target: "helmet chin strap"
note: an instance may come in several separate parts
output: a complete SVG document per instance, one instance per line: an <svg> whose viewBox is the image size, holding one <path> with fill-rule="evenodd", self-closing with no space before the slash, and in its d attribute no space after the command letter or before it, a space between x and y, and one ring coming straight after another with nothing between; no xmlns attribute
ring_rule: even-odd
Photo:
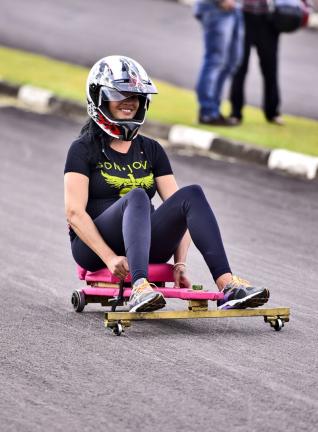
<svg viewBox="0 0 318 432"><path fill-rule="evenodd" d="M139 129L142 123L138 124L131 122L136 121L141 121L137 120L139 116L141 111L143 110L143 120L145 119L147 110L146 100L145 102L145 106L140 106L134 118L129 120L121 119L114 118L111 114L109 108L109 102L107 105L107 110L103 113L101 110L100 112L104 117L108 117L108 121L114 122L117 127L121 129L121 135L112 138L118 139L122 141L130 141L136 137ZM105 133L110 133L106 129ZM107 129L107 125L106 128Z"/></svg>
<svg viewBox="0 0 318 432"><path fill-rule="evenodd" d="M130 128L129 129L129 124L125 124L127 125L121 125L121 126L124 131L124 136L122 139L122 141L130 141L136 137L137 136L140 125L133 124L132 126L134 127Z"/></svg>

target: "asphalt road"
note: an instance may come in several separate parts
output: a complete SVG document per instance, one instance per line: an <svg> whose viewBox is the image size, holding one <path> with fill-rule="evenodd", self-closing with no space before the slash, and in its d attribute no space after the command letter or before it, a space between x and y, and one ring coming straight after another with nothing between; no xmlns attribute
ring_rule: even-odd
<svg viewBox="0 0 318 432"><path fill-rule="evenodd" d="M40 0L30 0L26 3L21 0L1 0L0 29L0 44L32 51L67 61L90 66L98 59L106 55L119 53L133 57L140 61L153 76L187 88L194 88L201 60L202 52L201 30L199 25L193 17L190 8L171 1L159 0L130 0L110 1L92 0L88 2L84 0L57 0L53 2ZM318 72L318 57L317 52L318 32L302 31L294 34L282 36L280 51L280 77L282 96L282 112L300 115L318 119L318 87L315 83ZM252 58L247 84L247 102L257 106L261 106L262 92L262 84L256 54Z"/></svg>
<svg viewBox="0 0 318 432"><path fill-rule="evenodd" d="M291 321L277 334L261 318L154 322L137 322L119 339L103 329L103 308L90 306L81 315L72 311L70 297L72 290L83 285L75 277L75 266L71 257L63 208L63 167L67 148L79 129L79 124L53 117L20 111L14 108L0 108L0 216L1 236L0 265L2 270L0 327L0 430L7 432L65 431L70 430L95 431L214 431L315 431L318 421L318 347L316 302L317 288L318 191L317 184L281 176L251 165L170 154L173 167L180 185L201 183L218 217L233 271L260 284L267 284L272 294L269 306L291 306ZM205 265L196 250L192 247L189 259L192 281L213 288ZM177 300L169 302L169 307L183 307Z"/></svg>

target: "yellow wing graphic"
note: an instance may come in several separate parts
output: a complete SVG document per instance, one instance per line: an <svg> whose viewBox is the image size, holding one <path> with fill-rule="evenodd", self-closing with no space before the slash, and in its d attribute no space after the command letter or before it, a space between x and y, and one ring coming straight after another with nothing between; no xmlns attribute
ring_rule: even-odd
<svg viewBox="0 0 318 432"><path fill-rule="evenodd" d="M120 189L125 186L131 185L131 180L128 178L123 178L111 175L101 170L101 174L109 185L118 189Z"/></svg>
<svg viewBox="0 0 318 432"><path fill-rule="evenodd" d="M128 178L123 178L111 175L101 170L101 174L104 178L107 183L113 187L119 189L130 186L131 187L141 187L147 189L151 188L153 186L154 182L154 176L152 172L148 175L144 177L138 178L136 180L132 174L128 174Z"/></svg>
<svg viewBox="0 0 318 432"><path fill-rule="evenodd" d="M139 186L143 188L147 189L151 188L154 184L154 177L153 173L150 173L150 174L146 176L141 178L135 179L135 182L136 186Z"/></svg>

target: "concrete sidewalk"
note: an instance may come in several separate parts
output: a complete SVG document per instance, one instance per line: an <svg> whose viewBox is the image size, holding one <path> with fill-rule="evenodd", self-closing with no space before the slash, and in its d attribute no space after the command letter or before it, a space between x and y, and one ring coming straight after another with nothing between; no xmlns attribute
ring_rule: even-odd
<svg viewBox="0 0 318 432"><path fill-rule="evenodd" d="M169 125L147 120L142 127L143 132L159 139L165 140L168 146L184 148L190 149L206 156L219 155L233 159L243 160L265 166L270 170L277 170L295 176L304 178L308 180L313 180L318 179L318 157L314 157L299 153L293 152L283 149L269 149L234 141L217 135L217 134L196 128L180 125ZM36 111L55 114L73 118L78 117L82 118L87 117L86 106L81 103L56 97L54 94L46 90L27 85L18 86L5 81L0 81L0 95L17 98L24 108Z"/></svg>

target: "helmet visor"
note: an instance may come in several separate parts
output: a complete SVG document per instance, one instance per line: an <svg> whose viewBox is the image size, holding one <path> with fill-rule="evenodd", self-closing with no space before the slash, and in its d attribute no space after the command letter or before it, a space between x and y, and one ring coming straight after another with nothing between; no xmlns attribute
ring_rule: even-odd
<svg viewBox="0 0 318 432"><path fill-rule="evenodd" d="M103 86L105 87L101 87L100 92L99 102L99 106L101 106L103 102L116 101L121 101L129 98L139 96L137 97L142 97L146 98L147 94L136 93L136 92L119 91L115 89L110 88Z"/></svg>

